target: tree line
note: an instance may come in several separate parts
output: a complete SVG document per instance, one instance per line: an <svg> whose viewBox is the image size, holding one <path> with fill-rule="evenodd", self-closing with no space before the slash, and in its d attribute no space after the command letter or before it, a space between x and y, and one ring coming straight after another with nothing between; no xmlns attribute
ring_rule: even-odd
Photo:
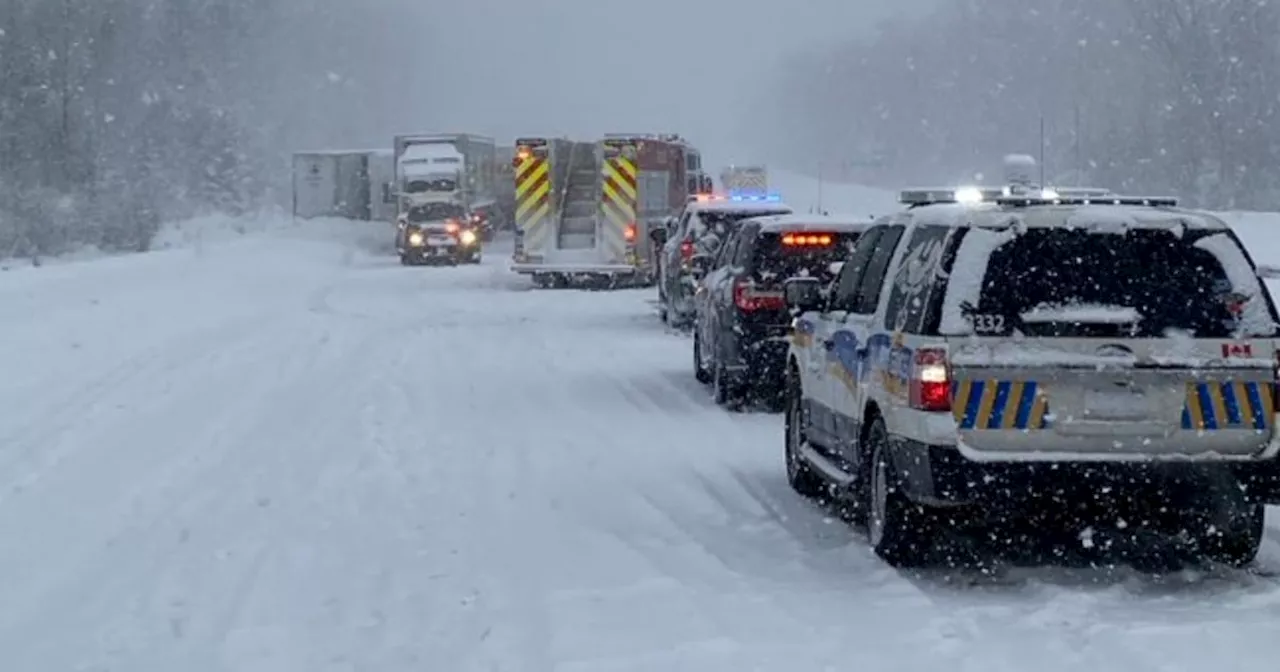
<svg viewBox="0 0 1280 672"><path fill-rule="evenodd" d="M1001 157L1009 153L1043 154L1046 180L1061 185L1104 186L1128 193L1175 195L1194 205L1232 209L1280 210L1280 129L1276 125L1280 93L1280 4L1247 0L951 0L925 15L883 23L872 38L793 54L781 65L782 95L771 95L758 122L785 128L765 150L807 172L889 187L906 184L998 181Z"/></svg>
<svg viewBox="0 0 1280 672"><path fill-rule="evenodd" d="M213 211L233 213L288 201L290 151L340 141L364 142L363 129L393 123L383 111L392 82L387 42L396 43L394 3L353 3L339 0L0 0L0 256L55 254L85 243L116 250L146 249L160 222Z"/></svg>

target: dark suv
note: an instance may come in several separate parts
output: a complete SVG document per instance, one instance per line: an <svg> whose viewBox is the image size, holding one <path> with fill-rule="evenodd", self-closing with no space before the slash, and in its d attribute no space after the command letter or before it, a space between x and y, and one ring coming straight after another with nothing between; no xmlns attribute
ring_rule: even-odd
<svg viewBox="0 0 1280 672"><path fill-rule="evenodd" d="M700 382L714 384L716 403L736 404L757 399L768 399L780 403L792 316L784 303L783 282L792 277L808 275L825 283L831 281L861 233L872 224L868 221L845 220L817 215L784 215L747 219L723 242L715 255L697 255L691 260L697 284L694 294L695 309L693 358L695 375Z"/></svg>
<svg viewBox="0 0 1280 672"><path fill-rule="evenodd" d="M702 195L691 199L673 220L670 231L665 231L654 240L661 243L657 261L657 278L659 311L663 321L674 327L685 329L694 317L693 295L697 280L691 276L692 259L699 254L714 254L718 245L736 231L741 221L755 217L791 214L793 210L776 199L767 197L757 198Z"/></svg>

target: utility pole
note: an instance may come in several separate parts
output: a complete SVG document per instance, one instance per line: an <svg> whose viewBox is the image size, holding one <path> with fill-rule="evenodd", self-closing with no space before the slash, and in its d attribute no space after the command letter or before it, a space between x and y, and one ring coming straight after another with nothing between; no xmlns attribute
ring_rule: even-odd
<svg viewBox="0 0 1280 672"><path fill-rule="evenodd" d="M819 161L817 175L818 179L817 196L817 208L820 213L822 211L823 193L823 165L821 161Z"/></svg>
<svg viewBox="0 0 1280 672"><path fill-rule="evenodd" d="M1082 158L1081 127L1081 111L1079 103L1077 101L1074 107L1074 156L1076 179L1076 186L1083 186L1083 182L1082 171L1083 171Z"/></svg>
<svg viewBox="0 0 1280 672"><path fill-rule="evenodd" d="M1042 189L1047 186L1045 182L1046 176L1045 160L1046 150L1045 125L1044 115L1041 115L1039 121L1039 165L1040 175L1039 184Z"/></svg>

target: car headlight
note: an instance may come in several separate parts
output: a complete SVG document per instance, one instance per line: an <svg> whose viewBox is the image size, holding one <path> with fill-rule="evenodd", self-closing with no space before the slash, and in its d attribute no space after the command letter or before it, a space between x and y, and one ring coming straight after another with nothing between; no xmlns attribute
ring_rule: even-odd
<svg viewBox="0 0 1280 672"><path fill-rule="evenodd" d="M424 240L423 234L416 232L410 234L409 238L408 238L410 245L419 246L423 244Z"/></svg>
<svg viewBox="0 0 1280 672"><path fill-rule="evenodd" d="M474 231L470 230L463 230L460 234L460 241L465 245L471 245L475 243L477 239Z"/></svg>

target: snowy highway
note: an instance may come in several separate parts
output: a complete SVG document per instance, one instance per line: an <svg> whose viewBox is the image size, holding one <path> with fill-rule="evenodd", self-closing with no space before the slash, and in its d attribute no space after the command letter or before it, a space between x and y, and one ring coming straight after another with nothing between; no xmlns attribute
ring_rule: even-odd
<svg viewBox="0 0 1280 672"><path fill-rule="evenodd" d="M664 330L648 303L653 291L535 291L505 268L508 254L496 250L479 267L409 268L329 238L285 230L195 248L0 274L0 659L3 670L107 672L529 671L534 672L822 671L1273 670L1280 650L1280 580L1265 572L1160 577L1051 568L1016 570L994 582L945 573L904 576L876 560L859 534L788 489L783 468L780 416L724 413L692 378L689 340ZM1280 535L1274 515L1260 565L1280 569Z"/></svg>

